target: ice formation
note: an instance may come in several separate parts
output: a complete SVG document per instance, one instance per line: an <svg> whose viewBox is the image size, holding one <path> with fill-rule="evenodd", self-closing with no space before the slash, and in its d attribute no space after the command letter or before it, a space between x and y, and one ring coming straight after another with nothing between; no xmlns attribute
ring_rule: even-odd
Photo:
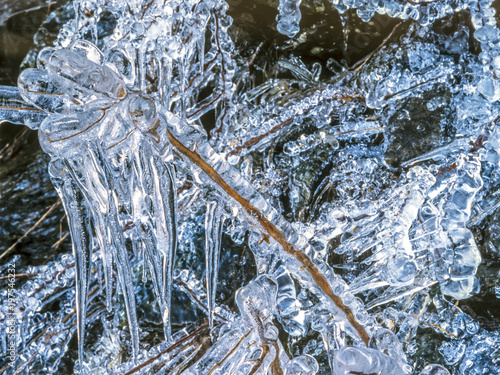
<svg viewBox="0 0 500 375"><path fill-rule="evenodd" d="M416 359L419 335L425 331L441 337L435 356L456 374L500 374L498 353L486 354L485 346L499 342L498 329L485 329L452 302L466 300L478 292L482 282L477 275L482 253L475 226L498 209L495 178L499 176L500 37L491 2L463 1L331 1L340 13L353 8L364 22L378 13L409 20L397 41L387 41L365 60L329 79L324 79L320 62L308 65L295 56L279 59L275 73L262 82L245 78L252 61L235 46L225 0L121 1L73 0L75 17L63 27L55 44L38 52L37 66L23 71L16 87L0 87L0 114L3 119L37 129L42 148L51 158L49 172L68 218L74 254L27 272L37 275L17 292L22 302L16 316L18 357L9 372L57 373L74 333L78 338L78 373L285 374L394 374L449 375L444 365L423 363ZM249 280L224 280L221 271L235 261L222 257L239 246L251 255L257 273ZM279 0L276 29L291 38L299 33L300 1ZM208 319L180 321L181 329L171 323L185 312L175 314L174 291L179 291ZM472 22L447 35L431 28L437 19L459 12L466 13ZM161 323L163 337L146 343L145 324ZM62 289L65 295L59 313L43 310L44 305L57 298ZM101 325L103 335L88 342L89 326ZM234 302L221 302L221 289L235 293ZM470 33L481 48L478 55L469 51ZM0 323L2 352L6 353L5 323ZM10 314L7 302L0 305L1 322ZM209 115L215 119L211 133L206 130ZM43 321L53 319L54 325L43 329ZM195 254L200 250L205 256L201 263Z"/></svg>
<svg viewBox="0 0 500 375"><path fill-rule="evenodd" d="M301 0L280 0L278 11L279 9L279 14L276 19L278 23L277 24L277 28L279 32L290 37L294 37L298 33L300 29L299 24L301 18L301 14L300 9Z"/></svg>

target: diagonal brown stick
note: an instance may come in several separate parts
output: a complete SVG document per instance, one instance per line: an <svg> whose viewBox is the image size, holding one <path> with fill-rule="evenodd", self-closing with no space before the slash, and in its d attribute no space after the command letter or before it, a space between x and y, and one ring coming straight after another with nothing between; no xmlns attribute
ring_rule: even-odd
<svg viewBox="0 0 500 375"><path fill-rule="evenodd" d="M32 232L46 219L49 214L61 204L61 201L58 199L38 221L27 231L26 231L22 237L21 237L11 246L3 253L0 256L0 260L10 253L15 247L19 244Z"/></svg>
<svg viewBox="0 0 500 375"><path fill-rule="evenodd" d="M321 289L345 315L350 324L354 327L367 346L370 338L365 329L356 320L350 308L344 304L341 298L333 293L330 285L326 279L306 254L296 248L286 240L285 234L275 225L270 221L254 206L231 187L208 163L204 161L198 153L192 151L182 144L171 132L167 130L168 137L172 145L181 153L190 159L196 165L230 196L240 204L251 217L255 218L265 231L281 245L286 252L294 257L301 263L303 267L311 276L316 283Z"/></svg>

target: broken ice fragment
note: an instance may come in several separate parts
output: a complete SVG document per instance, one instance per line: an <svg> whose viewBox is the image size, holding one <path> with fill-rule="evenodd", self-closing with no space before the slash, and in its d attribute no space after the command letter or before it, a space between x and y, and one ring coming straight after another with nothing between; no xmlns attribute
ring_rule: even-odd
<svg viewBox="0 0 500 375"><path fill-rule="evenodd" d="M497 101L500 97L500 91L499 84L497 81L490 77L486 77L479 81L477 88L480 93L487 99L492 102Z"/></svg>

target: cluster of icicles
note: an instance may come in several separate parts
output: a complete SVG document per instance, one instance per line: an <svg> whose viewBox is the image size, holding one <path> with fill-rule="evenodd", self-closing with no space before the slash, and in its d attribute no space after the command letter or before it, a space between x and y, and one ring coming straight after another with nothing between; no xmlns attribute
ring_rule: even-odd
<svg viewBox="0 0 500 375"><path fill-rule="evenodd" d="M231 56L233 46L227 30L231 22L226 13L225 1L98 1L75 1L78 17L64 28L56 47L40 51L36 68L25 70L19 78L19 88L0 88L3 118L38 129L42 149L51 156L49 172L68 216L73 248L73 259L66 258L62 270L39 269L37 279L20 292L26 296L21 316L23 321L36 317L45 296L30 292L44 283L49 294L55 290L55 273L75 269L76 322L81 373L95 371L100 365L85 353L85 326L93 312L87 308L96 291L104 291L107 310L114 309L115 290L122 293L130 335L131 358L116 368L121 373L149 372L160 367L165 374L175 370L187 374L316 374L320 366L313 356L305 354L289 358L281 341L275 317L289 336L304 337L310 329L320 332L332 371L337 375L357 374L402 375L412 373L398 336L379 324L356 294L380 287L388 287L384 295L370 303L369 309L440 283L442 294L459 299L467 298L478 289L475 274L481 259L471 231L467 228L473 200L483 186L480 155L459 155L448 177L437 178L419 165L408 170L405 183L392 191L370 215L360 215L356 225L359 229L336 249L337 254L349 253L355 259L370 252L367 271L348 283L335 274L305 228L291 225L237 167L239 158L225 158L256 135L242 129L238 140L226 143L239 112L234 81L236 65ZM170 319L175 255L179 245L179 202L196 199L205 207L206 301L213 344L201 356L195 340L182 332L172 332ZM224 220L239 220L250 233L248 241L260 275L236 293L237 315L216 306L217 272ZM140 350L141 330L136 311L135 280L130 251L147 269L163 321L165 341L145 353ZM350 94L332 85L323 85L302 103L259 125L263 134L293 118L326 114L345 104ZM56 357L69 342L66 324L72 317L71 306L66 306L67 318L55 325L47 343L31 350L32 357L41 352L45 344ZM292 36L297 31L299 1L280 2L280 12L294 13L292 20L281 17L278 29ZM118 16L114 34L102 40L98 39L97 15L108 9ZM422 20L422 6L393 3L382 11L392 16ZM456 9L438 2L426 5L427 23L458 9L473 8L474 2L453 3ZM209 141L200 121L201 116L214 108L217 114L216 128L222 134ZM415 313L403 317L385 314L385 321L403 321L408 334L420 323L419 304L412 300ZM486 38L493 70L498 69L485 7L481 11L486 22L477 29L478 38ZM490 100L496 99L496 83L485 77L479 91ZM368 19L377 11L380 2L351 5ZM420 375L445 375L450 373L440 365L427 365ZM187 194L182 188L188 174L196 187ZM117 327L108 327L102 340L110 340ZM198 102L200 91L208 88L213 92ZM303 297L304 291L315 295L315 305ZM451 308L438 298L433 303L444 305L443 311ZM98 277L90 271L95 264L100 271ZM252 142L247 150L258 147L259 142ZM393 216L378 214L387 208ZM52 370L57 371L57 360L52 361ZM424 257L416 253L415 248L423 249ZM169 345L181 340L186 346Z"/></svg>

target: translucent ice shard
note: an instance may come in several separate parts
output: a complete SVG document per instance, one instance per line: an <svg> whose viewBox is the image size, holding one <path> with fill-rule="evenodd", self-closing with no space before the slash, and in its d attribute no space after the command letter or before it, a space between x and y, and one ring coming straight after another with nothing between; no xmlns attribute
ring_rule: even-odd
<svg viewBox="0 0 500 375"><path fill-rule="evenodd" d="M392 203L396 205L395 210L384 218L379 215L368 219L370 224L357 231L356 235L351 238L335 251L341 252L348 247L355 250L356 254L361 255L374 248L371 255L362 262L369 264L373 264L369 269L355 279L351 285L351 289L356 293L373 287L386 285L401 286L412 284L418 271L418 266L415 260L415 255L409 237L409 229L417 217L419 209L424 202L426 196L435 179L431 174L421 168L414 168L408 174L410 183L391 198Z"/></svg>
<svg viewBox="0 0 500 375"><path fill-rule="evenodd" d="M280 322L281 322L284 329L292 336L302 336L307 330L307 326L305 323L304 311L301 311L302 306L296 295L296 291L294 282L289 272L284 267L280 267L276 273L276 280L278 284L278 295L277 304Z"/></svg>
<svg viewBox="0 0 500 375"><path fill-rule="evenodd" d="M218 209L219 203L215 201L207 204L205 223L205 233L206 271L207 291L210 327L213 328L213 317L215 305L215 301L217 286L218 275L219 259L221 244L222 227L224 222L224 217Z"/></svg>
<svg viewBox="0 0 500 375"><path fill-rule="evenodd" d="M101 96L108 97L113 100L121 99L126 95L127 91L124 84L117 74L107 67L97 64L78 53L68 50L62 49L54 51L47 63L47 70L51 79L60 90L72 96L92 100Z"/></svg>
<svg viewBox="0 0 500 375"><path fill-rule="evenodd" d="M64 95L52 82L48 76L47 72L43 70L33 68L24 70L19 77L18 81L18 85L21 94L25 100L32 103L46 112L60 112L64 110L66 104L70 98Z"/></svg>

